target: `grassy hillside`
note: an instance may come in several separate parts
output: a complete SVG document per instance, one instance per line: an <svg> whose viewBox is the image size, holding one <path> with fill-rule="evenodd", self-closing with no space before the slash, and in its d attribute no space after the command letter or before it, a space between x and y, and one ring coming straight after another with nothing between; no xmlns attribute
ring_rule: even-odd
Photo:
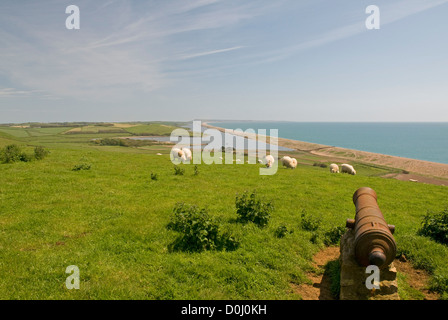
<svg viewBox="0 0 448 320"><path fill-rule="evenodd" d="M94 145L88 141L93 137L108 137L112 134L63 135L59 130L54 135L26 136L14 131L15 135L0 135L0 146L13 142L24 146L44 145L52 152L44 160L0 165L0 275L0 299L300 299L290 285L307 282L306 273L312 269L312 256L323 247L320 235L336 226L344 226L346 218L354 218L353 192L360 187L369 186L377 192L381 209L388 223L397 225L395 236L400 253L404 253L418 266L431 271L439 290L444 291L443 283L448 283L448 248L416 233L427 210L442 211L448 204L447 187L385 179L377 176L386 168L361 167L356 176L329 173L328 169L312 165L313 159L304 157L296 170L280 168L274 176L259 176L259 165L198 165L199 174L194 175L194 165L180 165L186 170L183 176L174 175L174 167L169 159L167 146L152 146L145 149ZM232 233L241 245L236 250L195 252L169 251L170 246L180 235L167 227L173 215L172 211L177 201L205 208L219 224L221 232ZM262 199L273 202L274 210L267 226L262 228L250 223L236 222L235 195L254 189ZM66 290L66 266L79 266L81 279L80 290ZM312 232L301 229L302 212L321 221L318 231ZM275 232L280 225L294 231L282 238L276 237ZM89 164L90 170L72 171L78 164ZM151 173L157 174L158 180L151 180Z"/></svg>

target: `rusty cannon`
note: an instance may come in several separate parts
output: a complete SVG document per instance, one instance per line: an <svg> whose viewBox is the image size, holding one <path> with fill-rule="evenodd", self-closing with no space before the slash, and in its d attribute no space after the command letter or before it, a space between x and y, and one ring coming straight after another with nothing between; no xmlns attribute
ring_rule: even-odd
<svg viewBox="0 0 448 320"><path fill-rule="evenodd" d="M396 256L396 243L393 234L395 230L395 226L387 224L381 211L377 203L377 197L376 193L373 189L366 187L362 187L355 192L353 196L353 202L356 208L356 212L355 219L347 219L345 226L354 230L354 246L355 258L358 263L363 266L374 265L378 266L380 269L391 264Z"/></svg>

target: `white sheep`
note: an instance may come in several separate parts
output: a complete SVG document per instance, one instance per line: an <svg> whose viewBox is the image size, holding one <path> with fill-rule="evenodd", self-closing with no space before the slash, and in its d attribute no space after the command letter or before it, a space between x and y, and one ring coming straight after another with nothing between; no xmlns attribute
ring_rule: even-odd
<svg viewBox="0 0 448 320"><path fill-rule="evenodd" d="M185 147L182 147L181 150L182 150L184 154L184 158L186 158L182 161L187 162L188 160L188 162L192 160L192 153L190 149Z"/></svg>
<svg viewBox="0 0 448 320"><path fill-rule="evenodd" d="M333 163L333 164L330 165L330 172L333 173L339 173L340 171L339 172L339 167L338 165Z"/></svg>
<svg viewBox="0 0 448 320"><path fill-rule="evenodd" d="M297 160L294 158L292 158L292 163L291 161L292 167L294 170L297 166Z"/></svg>
<svg viewBox="0 0 448 320"><path fill-rule="evenodd" d="M273 156L272 155L268 155L264 158L264 162L267 168L271 168L272 166L275 162L275 160Z"/></svg>
<svg viewBox="0 0 448 320"><path fill-rule="evenodd" d="M185 152L178 148L174 148L171 150L172 160L173 161L175 161L179 159L179 160L183 162L186 161L186 158L184 153Z"/></svg>
<svg viewBox="0 0 448 320"><path fill-rule="evenodd" d="M341 172L344 173L348 173L354 175L356 174L356 170L351 165L347 164L342 164L341 167Z"/></svg>
<svg viewBox="0 0 448 320"><path fill-rule="evenodd" d="M297 160L288 156L285 156L280 159L280 160L283 166L284 166L288 168L295 169L297 165Z"/></svg>

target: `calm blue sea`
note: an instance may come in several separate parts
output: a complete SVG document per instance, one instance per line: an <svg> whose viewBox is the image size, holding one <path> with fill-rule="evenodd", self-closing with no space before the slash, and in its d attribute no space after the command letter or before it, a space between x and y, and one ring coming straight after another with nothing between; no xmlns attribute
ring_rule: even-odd
<svg viewBox="0 0 448 320"><path fill-rule="evenodd" d="M334 123L328 122L324 123L310 122L262 122L246 121L236 122L224 121L222 122L207 122L211 125L231 129L240 129L245 130L250 128L255 130L262 129L278 129L278 137L308 142L384 154L448 164L448 122L438 123Z"/></svg>

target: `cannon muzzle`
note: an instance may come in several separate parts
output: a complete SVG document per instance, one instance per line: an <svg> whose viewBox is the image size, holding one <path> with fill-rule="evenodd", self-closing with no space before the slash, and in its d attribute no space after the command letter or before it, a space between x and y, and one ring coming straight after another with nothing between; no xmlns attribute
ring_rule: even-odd
<svg viewBox="0 0 448 320"><path fill-rule="evenodd" d="M364 187L357 190L353 196L353 202L356 208L356 212L355 219L347 219L346 226L353 229L355 233L354 242L355 258L361 266L375 265L381 268L388 266L392 263L396 255L396 244L393 235L396 227L387 224L381 211L377 203L377 196L374 190L368 187Z"/></svg>

